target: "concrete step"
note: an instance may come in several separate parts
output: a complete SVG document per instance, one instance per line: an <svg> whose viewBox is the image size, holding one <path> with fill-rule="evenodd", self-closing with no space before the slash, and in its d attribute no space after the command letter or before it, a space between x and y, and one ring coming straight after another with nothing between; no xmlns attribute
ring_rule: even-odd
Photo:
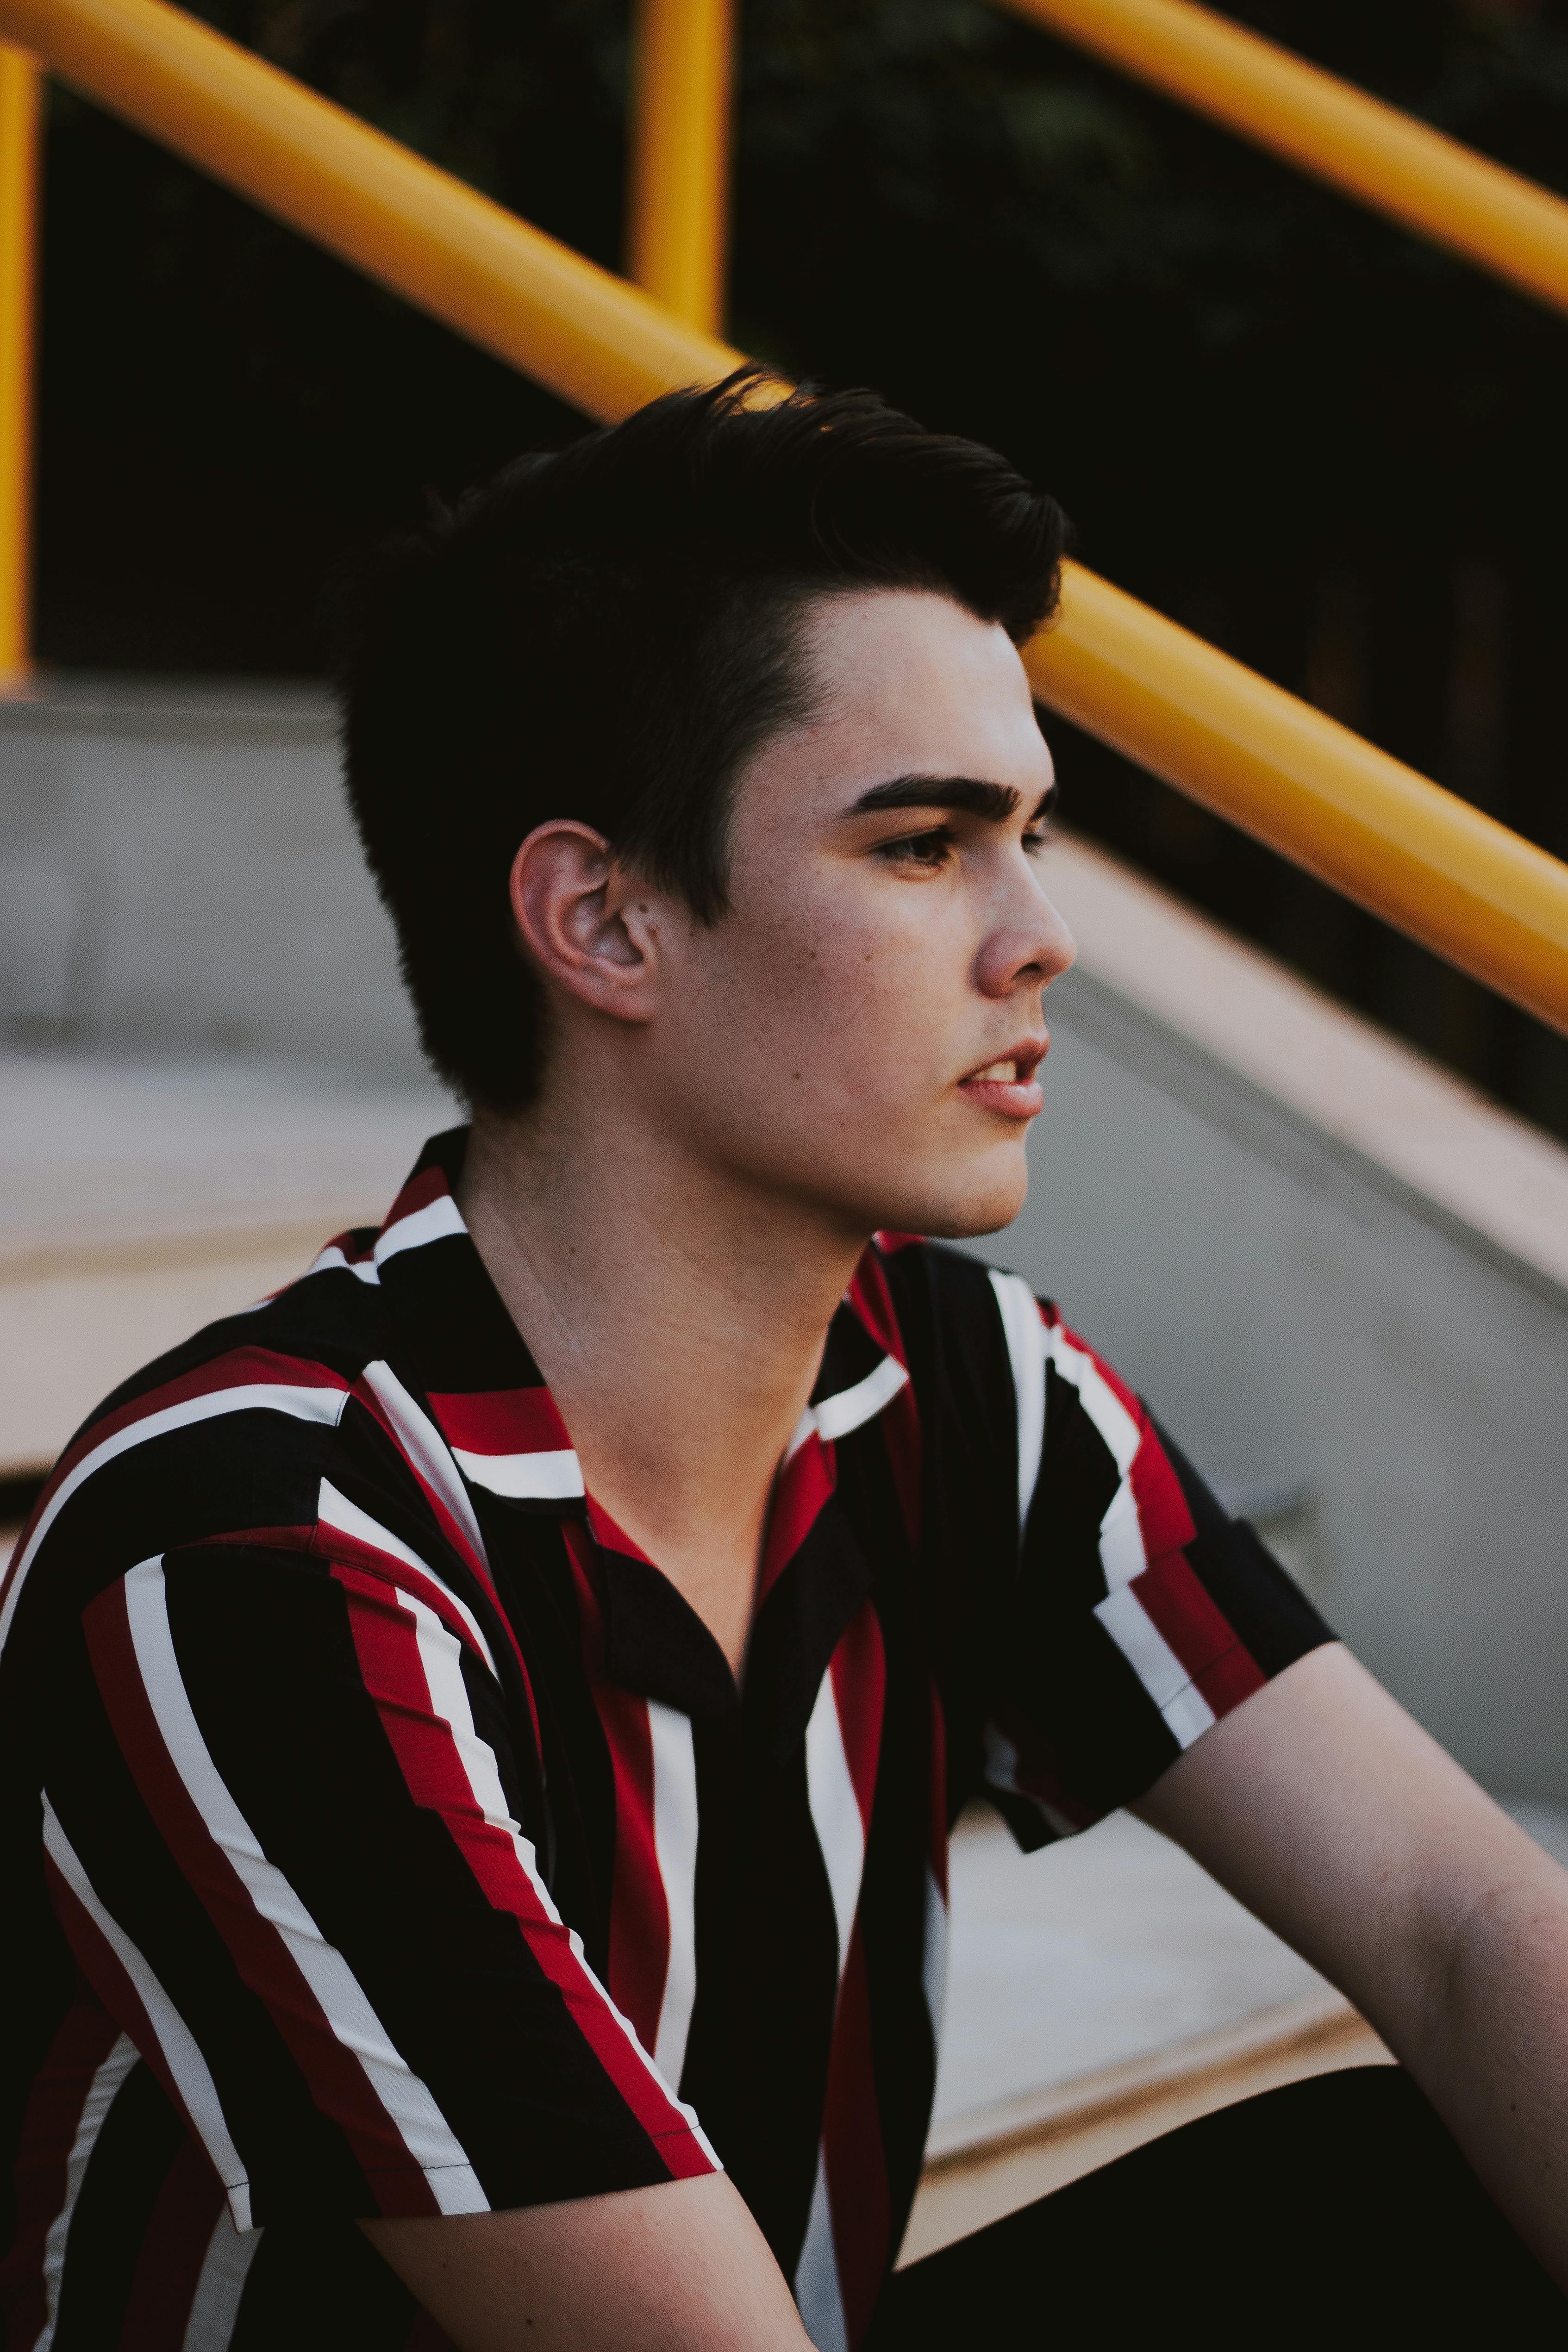
<svg viewBox="0 0 1568 2352"><path fill-rule="evenodd" d="M948 1995L935 2111L921 2186L900 2259L911 2263L1165 2133L1242 2099L1340 2067L1393 2063L1384 2044L1339 1992L1230 1896L1181 1850L1124 1813L1079 1837L1025 1857L989 1808L974 1807L956 1827L951 1854L952 1931ZM1568 1807L1517 1799L1507 1809L1540 1844L1568 1866Z"/></svg>
<svg viewBox="0 0 1568 2352"><path fill-rule="evenodd" d="M297 1063L171 1055L117 1058L11 1051L0 1060L0 1480L41 1473L96 1402L132 1371L209 1321L282 1286L309 1264L327 1237L352 1224L379 1222L427 1134L457 1116L434 1086L392 1084Z"/></svg>

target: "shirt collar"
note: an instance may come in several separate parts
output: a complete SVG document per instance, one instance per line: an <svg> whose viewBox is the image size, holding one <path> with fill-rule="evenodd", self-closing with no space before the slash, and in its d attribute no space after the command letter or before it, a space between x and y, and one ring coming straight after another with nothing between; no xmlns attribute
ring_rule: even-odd
<svg viewBox="0 0 1568 2352"><path fill-rule="evenodd" d="M614 1680L707 1713L717 1703L721 1686L690 1629L703 1633L727 1680L721 1654L668 1579L636 1550L589 1498L570 1435L536 1363L489 1277L455 1199L469 1131L462 1127L431 1139L398 1195L373 1247L374 1274L395 1312L412 1369L466 1480L522 1513L585 1519L616 1593L607 1666ZM774 1501L760 1587L758 1621L795 1615L800 1599L789 1591L818 1553L833 1562L834 1619L863 1598L868 1577L846 1575L844 1535L822 1524L837 1484L837 1445L874 1421L904 1388L909 1377L873 1251L830 1323L816 1383L786 1454Z"/></svg>

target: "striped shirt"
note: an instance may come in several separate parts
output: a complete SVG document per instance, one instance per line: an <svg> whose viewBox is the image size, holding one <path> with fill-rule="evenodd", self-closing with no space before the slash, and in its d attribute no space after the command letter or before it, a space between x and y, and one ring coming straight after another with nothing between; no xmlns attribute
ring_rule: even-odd
<svg viewBox="0 0 1568 2352"><path fill-rule="evenodd" d="M861 2341L910 2211L930 2116L942 2002L948 1827L966 1801L987 1794L1026 1847L1079 1829L1143 1792L1185 1746L1327 1631L1245 1524L1228 1518L1132 1392L1016 1278L939 1246L879 1236L830 1327L819 1381L777 1481L742 1696L713 1636L585 1490L568 1432L468 1235L453 1196L463 1132L430 1145L381 1229L343 1234L282 1295L207 1329L111 1396L57 1465L10 1566L0 1607L0 1823L11 1989L4 2109L7 2346L207 2351L310 2339L386 2348L441 2340L353 2224L356 2217L471 2213L728 2170L764 2231L824 2351Z"/></svg>

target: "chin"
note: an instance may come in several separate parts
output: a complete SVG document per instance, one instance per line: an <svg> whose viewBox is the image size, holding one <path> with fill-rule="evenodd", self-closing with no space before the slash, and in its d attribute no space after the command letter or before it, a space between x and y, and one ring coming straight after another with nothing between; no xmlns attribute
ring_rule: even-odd
<svg viewBox="0 0 1568 2352"><path fill-rule="evenodd" d="M1022 1208L1027 1192L1027 1172L1021 1147L1008 1152L1005 1164L970 1171L959 1178L947 1173L928 1184L901 1187L895 1214L891 1210L878 1219L879 1229L915 1233L932 1239L967 1240L995 1233L1011 1223Z"/></svg>

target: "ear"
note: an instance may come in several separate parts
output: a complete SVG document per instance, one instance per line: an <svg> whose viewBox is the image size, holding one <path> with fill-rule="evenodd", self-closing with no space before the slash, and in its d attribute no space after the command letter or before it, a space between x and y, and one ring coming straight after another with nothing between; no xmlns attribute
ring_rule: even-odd
<svg viewBox="0 0 1568 2352"><path fill-rule="evenodd" d="M657 901L616 864L605 837L579 822L563 819L542 824L528 835L516 854L510 879L510 904L520 940L542 973L568 992L614 1018L642 1023L652 1018L658 966Z"/></svg>

